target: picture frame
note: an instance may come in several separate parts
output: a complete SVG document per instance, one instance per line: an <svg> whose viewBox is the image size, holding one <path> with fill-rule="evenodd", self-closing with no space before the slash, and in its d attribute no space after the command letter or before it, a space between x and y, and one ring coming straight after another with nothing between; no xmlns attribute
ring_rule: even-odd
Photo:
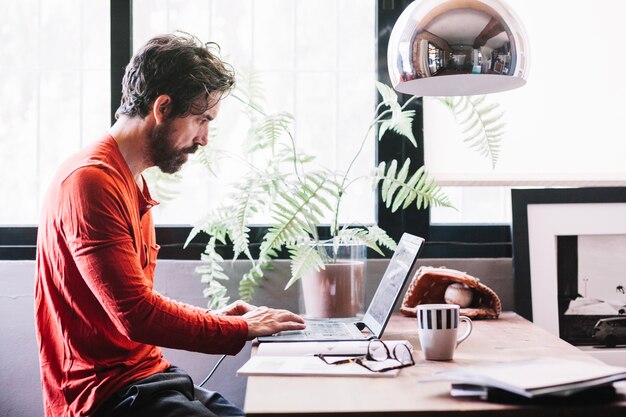
<svg viewBox="0 0 626 417"><path fill-rule="evenodd" d="M561 337L563 310L563 286L567 279L577 275L578 252L576 250L577 237L584 236L609 237L626 236L626 187L597 187L593 188L529 189L512 189L513 239L513 255L515 298L515 309L517 313L557 336Z"/></svg>

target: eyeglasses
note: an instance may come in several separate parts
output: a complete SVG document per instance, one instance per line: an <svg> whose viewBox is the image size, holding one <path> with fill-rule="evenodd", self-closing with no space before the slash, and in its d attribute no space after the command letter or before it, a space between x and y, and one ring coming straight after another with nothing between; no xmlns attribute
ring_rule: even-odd
<svg viewBox="0 0 626 417"><path fill-rule="evenodd" d="M373 339L368 344L366 355L344 359L333 360L334 355L327 355L321 354L315 355L329 365L337 365L351 363L355 363L373 372L383 372L415 365L410 348L406 343L398 343L391 350L386 343L379 339ZM336 355L340 357L346 355Z"/></svg>

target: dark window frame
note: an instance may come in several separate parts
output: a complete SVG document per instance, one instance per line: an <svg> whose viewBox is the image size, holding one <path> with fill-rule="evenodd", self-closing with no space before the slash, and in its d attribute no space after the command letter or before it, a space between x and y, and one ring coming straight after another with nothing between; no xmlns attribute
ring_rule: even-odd
<svg viewBox="0 0 626 417"><path fill-rule="evenodd" d="M511 229L510 224L476 225L431 225L429 210L418 210L413 206L392 214L381 202L379 193L377 204L377 223L397 241L404 231L424 237L427 242L422 254L423 258L487 258L512 256ZM132 55L132 0L110 0L111 34L111 122L115 122L114 115L121 98L120 86L125 67ZM158 225L156 229L157 241L161 246L160 259L199 259L208 239L207 235L199 234L186 249L182 247L192 227L181 225ZM418 143L417 149L405 141L395 140L390 132L378 143L376 153L378 161L396 159L403 160L410 157L415 167L424 163L424 152L422 99L414 100L412 108L416 110L414 133ZM389 84L386 61L388 39L393 25L403 10L413 0L376 0L376 30L378 34L377 61L377 78L382 82ZM33 225L0 227L0 259L18 260L23 259L35 259L35 251L37 227ZM251 227L251 242L259 243L265 227ZM232 248L225 246L222 250L225 257L232 256ZM327 234L327 228L321 227L321 235ZM401 100L407 100L408 96L401 95ZM367 256L376 257L373 252Z"/></svg>

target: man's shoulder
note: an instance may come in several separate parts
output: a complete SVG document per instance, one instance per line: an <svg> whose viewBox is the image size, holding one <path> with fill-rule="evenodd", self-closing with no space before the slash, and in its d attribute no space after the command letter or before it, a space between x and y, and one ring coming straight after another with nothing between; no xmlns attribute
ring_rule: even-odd
<svg viewBox="0 0 626 417"><path fill-rule="evenodd" d="M56 207L63 213L79 213L80 217L93 221L96 217L107 216L107 213L121 212L128 214L136 198L132 193L131 189L124 177L111 166L103 163L91 162L75 166L62 180L51 198L53 199L52 207Z"/></svg>
<svg viewBox="0 0 626 417"><path fill-rule="evenodd" d="M115 183L114 174L115 171L108 165L100 163L90 163L76 166L69 170L62 180L62 186L74 186L83 184L89 186L94 186L98 185L102 186L108 184Z"/></svg>
<svg viewBox="0 0 626 417"><path fill-rule="evenodd" d="M86 183L92 185L100 183L118 183L124 180L124 176L118 160L113 155L116 150L109 139L107 138L91 144L69 158L60 168L57 177L61 185Z"/></svg>

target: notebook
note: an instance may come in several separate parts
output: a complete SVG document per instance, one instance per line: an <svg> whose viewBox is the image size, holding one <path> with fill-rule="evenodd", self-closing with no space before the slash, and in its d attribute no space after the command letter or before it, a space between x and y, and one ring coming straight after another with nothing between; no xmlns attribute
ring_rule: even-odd
<svg viewBox="0 0 626 417"><path fill-rule="evenodd" d="M307 328L303 330L285 331L273 335L257 337L259 342L303 342L364 340L381 337L393 311L395 305L408 278L423 245L424 239L404 232L365 314L362 321L352 323L334 319L306 321Z"/></svg>

